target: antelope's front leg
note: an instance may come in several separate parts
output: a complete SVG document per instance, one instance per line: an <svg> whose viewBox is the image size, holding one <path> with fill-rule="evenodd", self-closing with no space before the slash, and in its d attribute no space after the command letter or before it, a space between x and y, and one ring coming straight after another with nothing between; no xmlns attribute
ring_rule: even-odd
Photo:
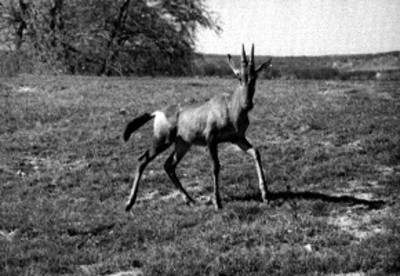
<svg viewBox="0 0 400 276"><path fill-rule="evenodd" d="M267 201L267 191L268 191L261 163L261 156L258 150L253 147L249 141L245 138L235 142L235 144L239 146L241 149L252 157L255 163L257 174L259 181L259 187L261 194L262 199L263 201Z"/></svg>
<svg viewBox="0 0 400 276"><path fill-rule="evenodd" d="M217 210L222 208L221 200L219 192L219 179L220 163L219 163L217 143L210 143L208 146L211 158L211 162L213 178L214 186L214 205Z"/></svg>

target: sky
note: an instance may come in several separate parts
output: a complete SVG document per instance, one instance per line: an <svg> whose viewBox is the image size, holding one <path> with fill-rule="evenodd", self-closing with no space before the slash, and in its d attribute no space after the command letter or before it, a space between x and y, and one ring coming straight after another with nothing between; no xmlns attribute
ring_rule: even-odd
<svg viewBox="0 0 400 276"><path fill-rule="evenodd" d="M203 29L199 30L196 47L199 52L221 54L240 54L242 42L250 48L251 43L255 43L255 54L260 55L288 56L372 53L400 50L400 0L204 0L209 10L217 13L223 31L218 36L214 31Z"/></svg>

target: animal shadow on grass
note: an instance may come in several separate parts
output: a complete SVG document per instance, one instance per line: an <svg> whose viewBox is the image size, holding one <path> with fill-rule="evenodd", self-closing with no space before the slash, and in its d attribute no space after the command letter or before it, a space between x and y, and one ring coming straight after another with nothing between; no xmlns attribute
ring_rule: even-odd
<svg viewBox="0 0 400 276"><path fill-rule="evenodd" d="M277 205L282 205L285 201L290 202L293 200L301 200L299 199L316 201L318 200L331 203L339 203L353 205L365 205L371 210L379 209L383 208L386 204L386 202L382 200L372 200L362 199L352 196L347 195L337 196L330 195L317 192L305 191L289 191L275 192L269 192L267 196L269 204L270 203L277 200ZM249 194L242 196L231 196L231 200L244 201L262 201L260 194Z"/></svg>

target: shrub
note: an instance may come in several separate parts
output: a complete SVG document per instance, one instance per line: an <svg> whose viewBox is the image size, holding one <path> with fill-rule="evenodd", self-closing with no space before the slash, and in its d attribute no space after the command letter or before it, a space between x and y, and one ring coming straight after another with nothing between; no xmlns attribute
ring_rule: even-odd
<svg viewBox="0 0 400 276"><path fill-rule="evenodd" d="M341 75L340 71L336 70L338 69L331 68L325 67L327 68L314 68L298 69L293 72L293 75L298 79L309 79L322 80L335 79L339 79Z"/></svg>
<svg viewBox="0 0 400 276"><path fill-rule="evenodd" d="M21 55L11 51L4 51L0 52L0 76L5 77L10 77L15 75L19 72L21 67L23 67L24 59Z"/></svg>

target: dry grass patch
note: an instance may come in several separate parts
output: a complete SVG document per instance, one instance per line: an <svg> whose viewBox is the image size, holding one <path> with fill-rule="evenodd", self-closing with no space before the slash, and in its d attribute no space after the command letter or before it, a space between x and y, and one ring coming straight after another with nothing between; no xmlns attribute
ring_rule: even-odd
<svg viewBox="0 0 400 276"><path fill-rule="evenodd" d="M147 126L126 145L121 140L121 133L127 122L135 115L161 107L171 102L201 102L217 93L223 93L235 87L236 80L211 78L207 79L141 78L50 77L25 76L2 80L0 96L0 248L0 275L106 275L126 271L136 271L145 275L337 275L348 273L396 275L400 270L399 260L400 226L397 218L400 210L397 198L400 192L399 115L399 86L394 82L274 81L261 80L258 85L248 138L260 149L270 191L270 204L261 203L254 166L250 158L231 146L220 146L221 172L221 193L225 208L217 213L209 204L212 187L209 158L204 149L192 148L176 171L189 191L199 202L194 206L186 206L162 169L167 152L149 166L139 192L140 201L129 214L122 209L129 192L129 176L133 173L137 156L148 147L152 126Z"/></svg>

